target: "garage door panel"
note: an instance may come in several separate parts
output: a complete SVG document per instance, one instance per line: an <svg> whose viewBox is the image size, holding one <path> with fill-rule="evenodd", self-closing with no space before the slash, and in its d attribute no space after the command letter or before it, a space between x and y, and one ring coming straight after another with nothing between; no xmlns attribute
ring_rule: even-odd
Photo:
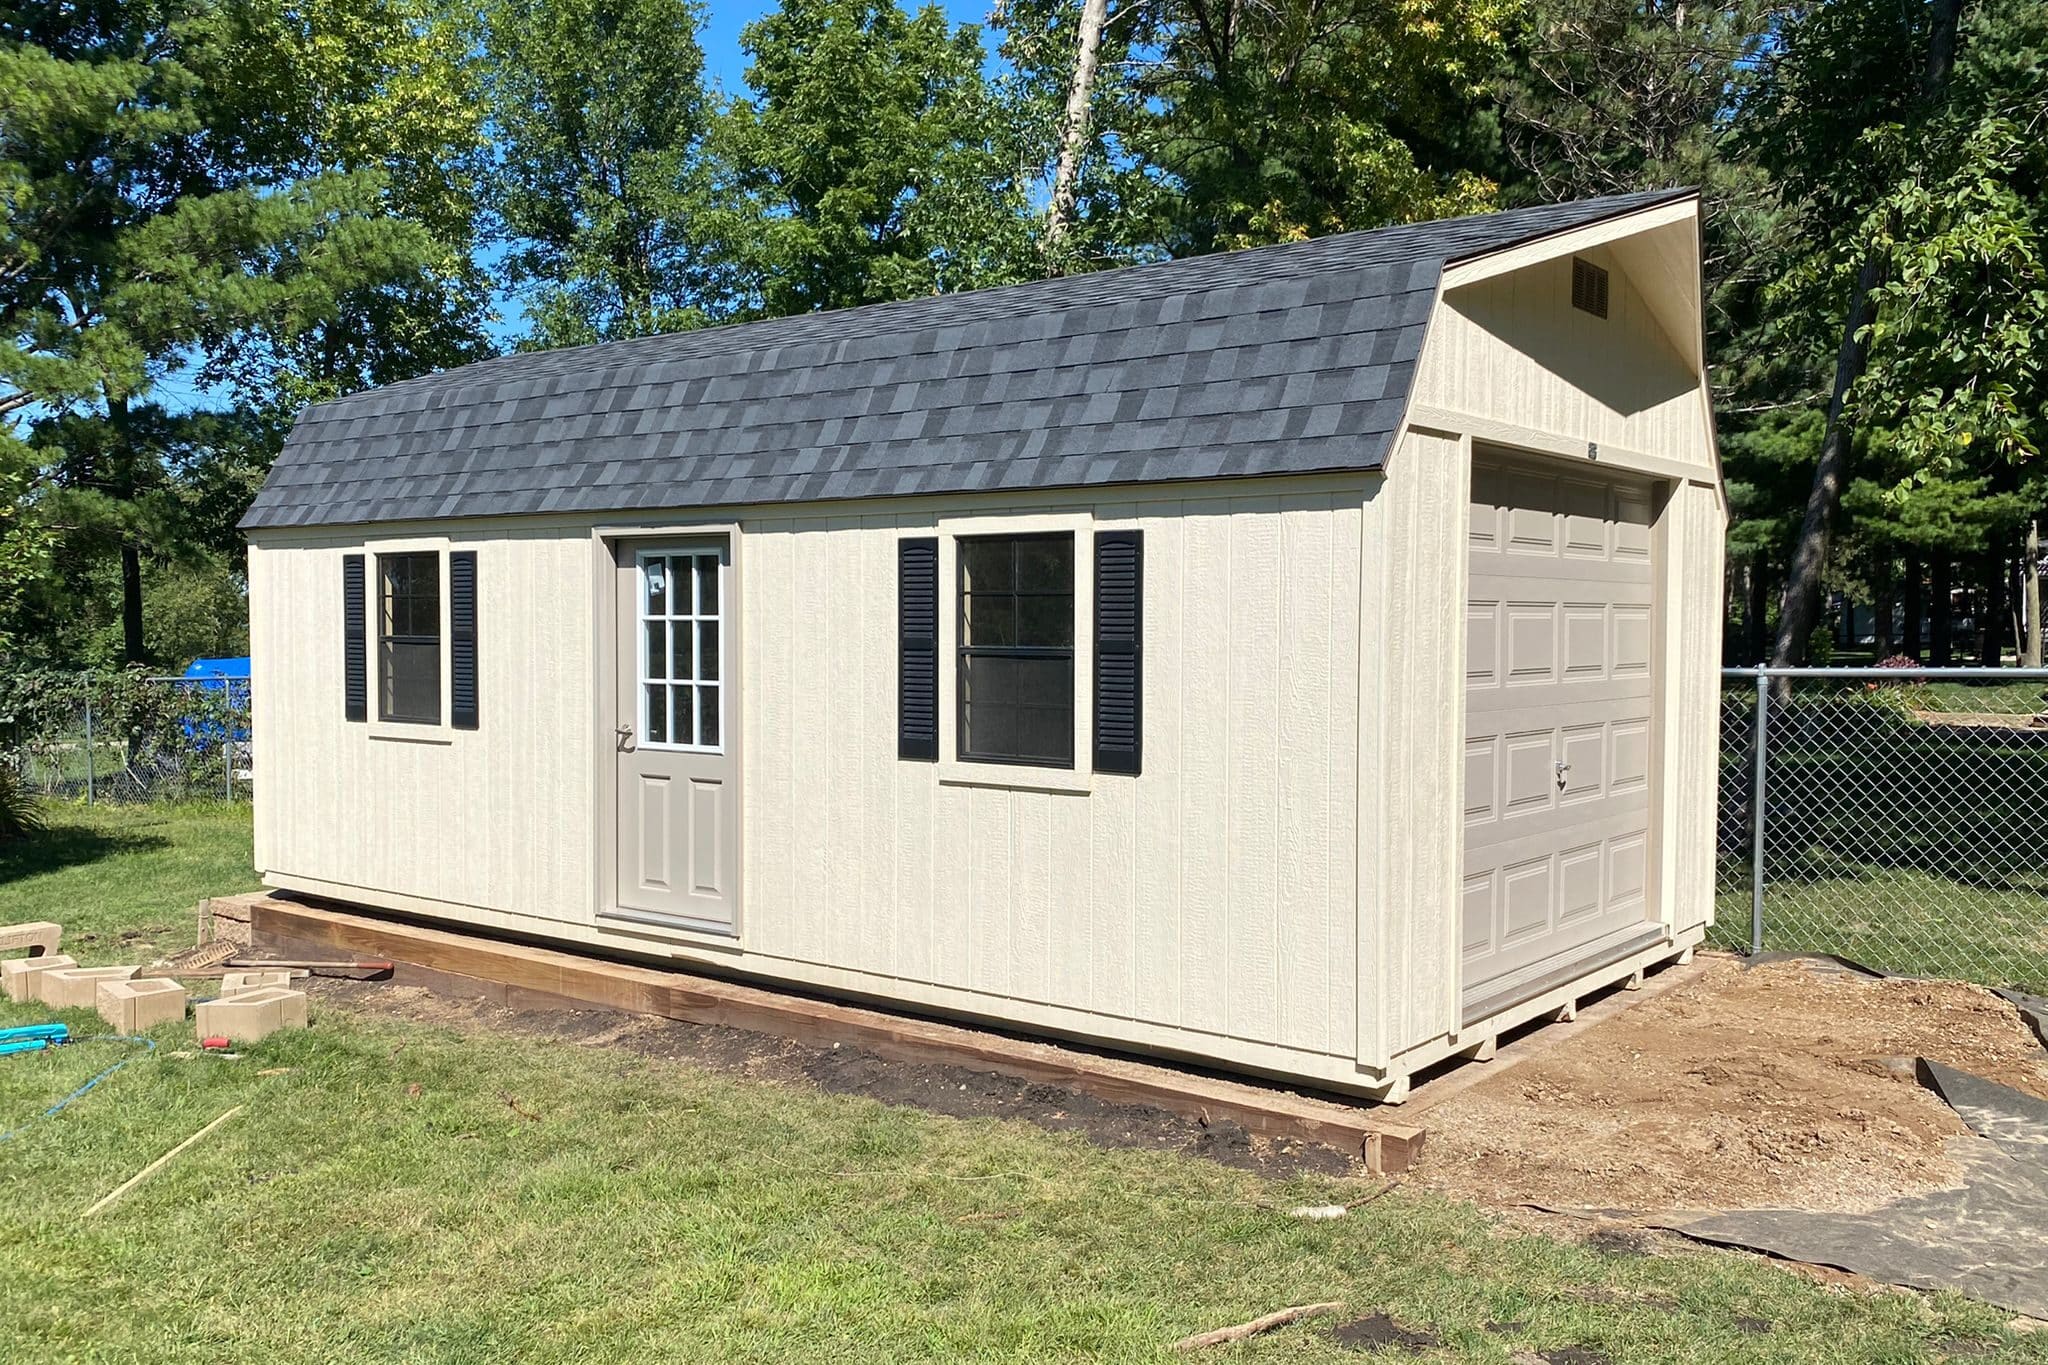
<svg viewBox="0 0 2048 1365"><path fill-rule="evenodd" d="M1500 943L1505 948L1545 936L1551 927L1556 891L1553 854L1503 868L1501 874L1503 909Z"/></svg>
<svg viewBox="0 0 2048 1365"><path fill-rule="evenodd" d="M1471 601L1468 605L1466 672L1468 690L1497 687L1500 682L1501 647L1500 642L1504 606L1499 600Z"/></svg>
<svg viewBox="0 0 2048 1365"><path fill-rule="evenodd" d="M1652 498L1647 487L1516 462L1480 462L1475 471L1469 595L1463 953L1467 1001L1486 995L1488 983L1539 963L1565 960L1647 917L1650 740L1653 686Z"/></svg>

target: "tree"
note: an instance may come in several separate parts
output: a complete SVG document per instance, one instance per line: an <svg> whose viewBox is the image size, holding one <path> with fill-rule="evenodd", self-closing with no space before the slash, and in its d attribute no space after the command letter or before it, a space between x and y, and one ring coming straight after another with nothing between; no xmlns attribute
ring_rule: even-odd
<svg viewBox="0 0 2048 1365"><path fill-rule="evenodd" d="M1858 424L1879 428L1918 472L1945 477L1981 437L2004 459L2030 455L2038 408L2014 400L2039 380L2027 352L2048 336L2048 290L2042 287L2039 225L2041 158L2038 122L2045 92L2039 55L2044 22L2041 0L1963 10L1960 0L1934 0L1901 6L1889 0L1838 0L1803 13L1792 27L1750 114L1751 134L1813 246L1772 290L1788 334L1830 314L1837 320L1825 427L1780 612L1774 662L1801 663L1818 617L1836 516L1850 478ZM1959 323L1958 307L1989 321L1988 331Z"/></svg>
<svg viewBox="0 0 2048 1365"><path fill-rule="evenodd" d="M714 118L706 146L712 181L698 223L713 280L707 304L720 317L772 316L1006 283L1039 274L1018 139L983 75L984 53L976 28L951 25L935 5L908 15L890 0L786 0L778 10L747 26L742 35L750 93L734 100Z"/></svg>
<svg viewBox="0 0 2048 1365"><path fill-rule="evenodd" d="M390 211L387 174L322 147L304 112L334 92L304 89L298 78L314 69L307 30L271 0L88 0L84 4L16 6L0 24L0 189L12 208L0 238L0 413L15 417L7 438L19 459L28 445L50 491L34 495L40 510L63 502L57 493L84 492L121 515L105 520L119 564L123 659L143 661L143 526L133 507L160 479L164 437L176 417L151 395L175 373L261 388L288 378L307 338L372 298L401 299L448 262L446 244ZM400 42L407 22L368 0L350 17ZM338 45L358 52L379 45L361 34Z"/></svg>
<svg viewBox="0 0 2048 1365"><path fill-rule="evenodd" d="M678 330L703 321L697 300L704 284L691 225L703 202L698 160L709 116L697 30L701 14L692 0L489 0L482 15L482 82L495 135L489 193L494 238L506 248L505 272L525 297L534 346L575 344Z"/></svg>
<svg viewBox="0 0 2048 1365"><path fill-rule="evenodd" d="M1517 7L1509 0L1465 0L1425 6L1394 0L1312 0L1161 0L1134 13L1131 43L1142 66L1120 115L1130 153L1172 188L1163 246L1178 256L1475 211L1491 206L1495 187L1487 174L1493 129L1476 96L1492 73L1507 21Z"/></svg>

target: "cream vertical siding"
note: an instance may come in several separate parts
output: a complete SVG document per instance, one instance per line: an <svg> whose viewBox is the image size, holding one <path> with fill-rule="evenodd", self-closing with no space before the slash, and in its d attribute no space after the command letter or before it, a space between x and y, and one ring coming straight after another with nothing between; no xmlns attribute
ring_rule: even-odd
<svg viewBox="0 0 2048 1365"><path fill-rule="evenodd" d="M1453 435L1410 428L1391 457L1384 485L1367 509L1375 525L1366 538L1365 578L1383 586L1376 602L1368 591L1369 637L1378 641L1367 670L1367 697L1360 722L1375 732L1358 797L1364 832L1358 855L1366 867L1358 970L1362 993L1356 1056L1363 1065L1384 1066L1401 1051L1457 1027L1459 840L1462 827L1463 670L1467 560L1464 528L1470 485L1470 441Z"/></svg>
<svg viewBox="0 0 2048 1365"><path fill-rule="evenodd" d="M1009 787L999 766L974 786L944 779L939 765L897 759L897 540L942 529L948 516L1018 510L1018 499L904 502L881 514L814 515L809 508L740 511L742 886L737 947L601 917L599 811L594 596L600 558L588 522L514 531L478 524L427 541L479 550L481 728L411 743L341 719L341 556L363 542L280 532L261 537L251 556L258 686L259 864L273 882L483 925L701 961L771 977L1349 1085L1371 1080L1356 1070L1360 670L1381 664L1360 658L1361 572L1379 573L1387 547L1363 544L1376 478L1151 490L1097 502L1054 495L1043 509L1145 531L1143 775L1095 775L1086 793Z"/></svg>
<svg viewBox="0 0 2048 1365"><path fill-rule="evenodd" d="M1667 507L1663 598L1669 605L1663 640L1663 696L1669 709L1660 762L1664 807L1669 815L1660 858L1667 924L1680 933L1706 926L1713 920L1718 801L1720 694L1719 661L1722 647L1725 515L1716 488L1689 482L1674 489Z"/></svg>
<svg viewBox="0 0 2048 1365"><path fill-rule="evenodd" d="M1610 269L1609 317L1601 319L1571 306L1571 257L1560 257L1446 292L1433 315L1411 402L1587 442L1664 456L1710 471L1714 464L1702 417L1699 373L1679 353L1639 286L1605 248L1583 254Z"/></svg>
<svg viewBox="0 0 2048 1365"><path fill-rule="evenodd" d="M473 732L439 730L421 739L374 737L372 726L343 719L342 558L363 542L263 537L250 549L258 870L426 900L588 924L592 917L594 799L590 709L592 553L587 535L498 531L429 541L477 551L479 676L485 724Z"/></svg>
<svg viewBox="0 0 2048 1365"><path fill-rule="evenodd" d="M1002 1017L1017 1003L1068 1011L1099 1036L1129 1035L1118 1020L1183 1033L1191 1051L1207 1036L1350 1061L1354 1042L1355 797L1361 487L1350 491L1159 498L1095 506L1096 525L1136 526L1145 532L1144 774L1096 776L1088 794L946 782L934 766L896 758L896 544L943 524L928 513L830 518L746 517L743 577L746 606L745 955L849 969L875 979L965 993L974 1009ZM950 749L953 716L941 722Z"/></svg>

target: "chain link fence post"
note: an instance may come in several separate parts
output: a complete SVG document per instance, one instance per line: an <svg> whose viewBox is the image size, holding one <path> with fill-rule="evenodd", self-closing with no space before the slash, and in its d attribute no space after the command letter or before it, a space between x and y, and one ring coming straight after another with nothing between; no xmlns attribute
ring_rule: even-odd
<svg viewBox="0 0 2048 1365"><path fill-rule="evenodd" d="M88 673L83 692L85 745L86 755L86 802L88 806L94 804L95 794L96 760L92 698L91 678Z"/></svg>
<svg viewBox="0 0 2048 1365"><path fill-rule="evenodd" d="M1754 726L1754 772L1751 805L1751 954L1763 952L1766 875L1765 871L1767 779L1771 682L1768 670L1760 666L1756 678L1756 706Z"/></svg>

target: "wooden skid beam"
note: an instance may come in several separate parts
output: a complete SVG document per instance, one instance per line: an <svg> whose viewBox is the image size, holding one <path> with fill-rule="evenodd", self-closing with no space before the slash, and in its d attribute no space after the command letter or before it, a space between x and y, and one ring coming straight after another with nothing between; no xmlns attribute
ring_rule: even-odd
<svg viewBox="0 0 2048 1365"><path fill-rule="evenodd" d="M811 1045L849 1044L895 1060L963 1066L1057 1085L1119 1104L1153 1106L1191 1119L1235 1121L1259 1136L1319 1143L1358 1154L1375 1173L1398 1174L1420 1150L1424 1131L1410 1123L1375 1120L1371 1109L1158 1065L657 967L612 961L549 948L509 943L297 901L255 897L248 903L254 943L267 954L311 957L356 954L394 961L394 982L485 998L511 1008L602 1008L776 1035Z"/></svg>

